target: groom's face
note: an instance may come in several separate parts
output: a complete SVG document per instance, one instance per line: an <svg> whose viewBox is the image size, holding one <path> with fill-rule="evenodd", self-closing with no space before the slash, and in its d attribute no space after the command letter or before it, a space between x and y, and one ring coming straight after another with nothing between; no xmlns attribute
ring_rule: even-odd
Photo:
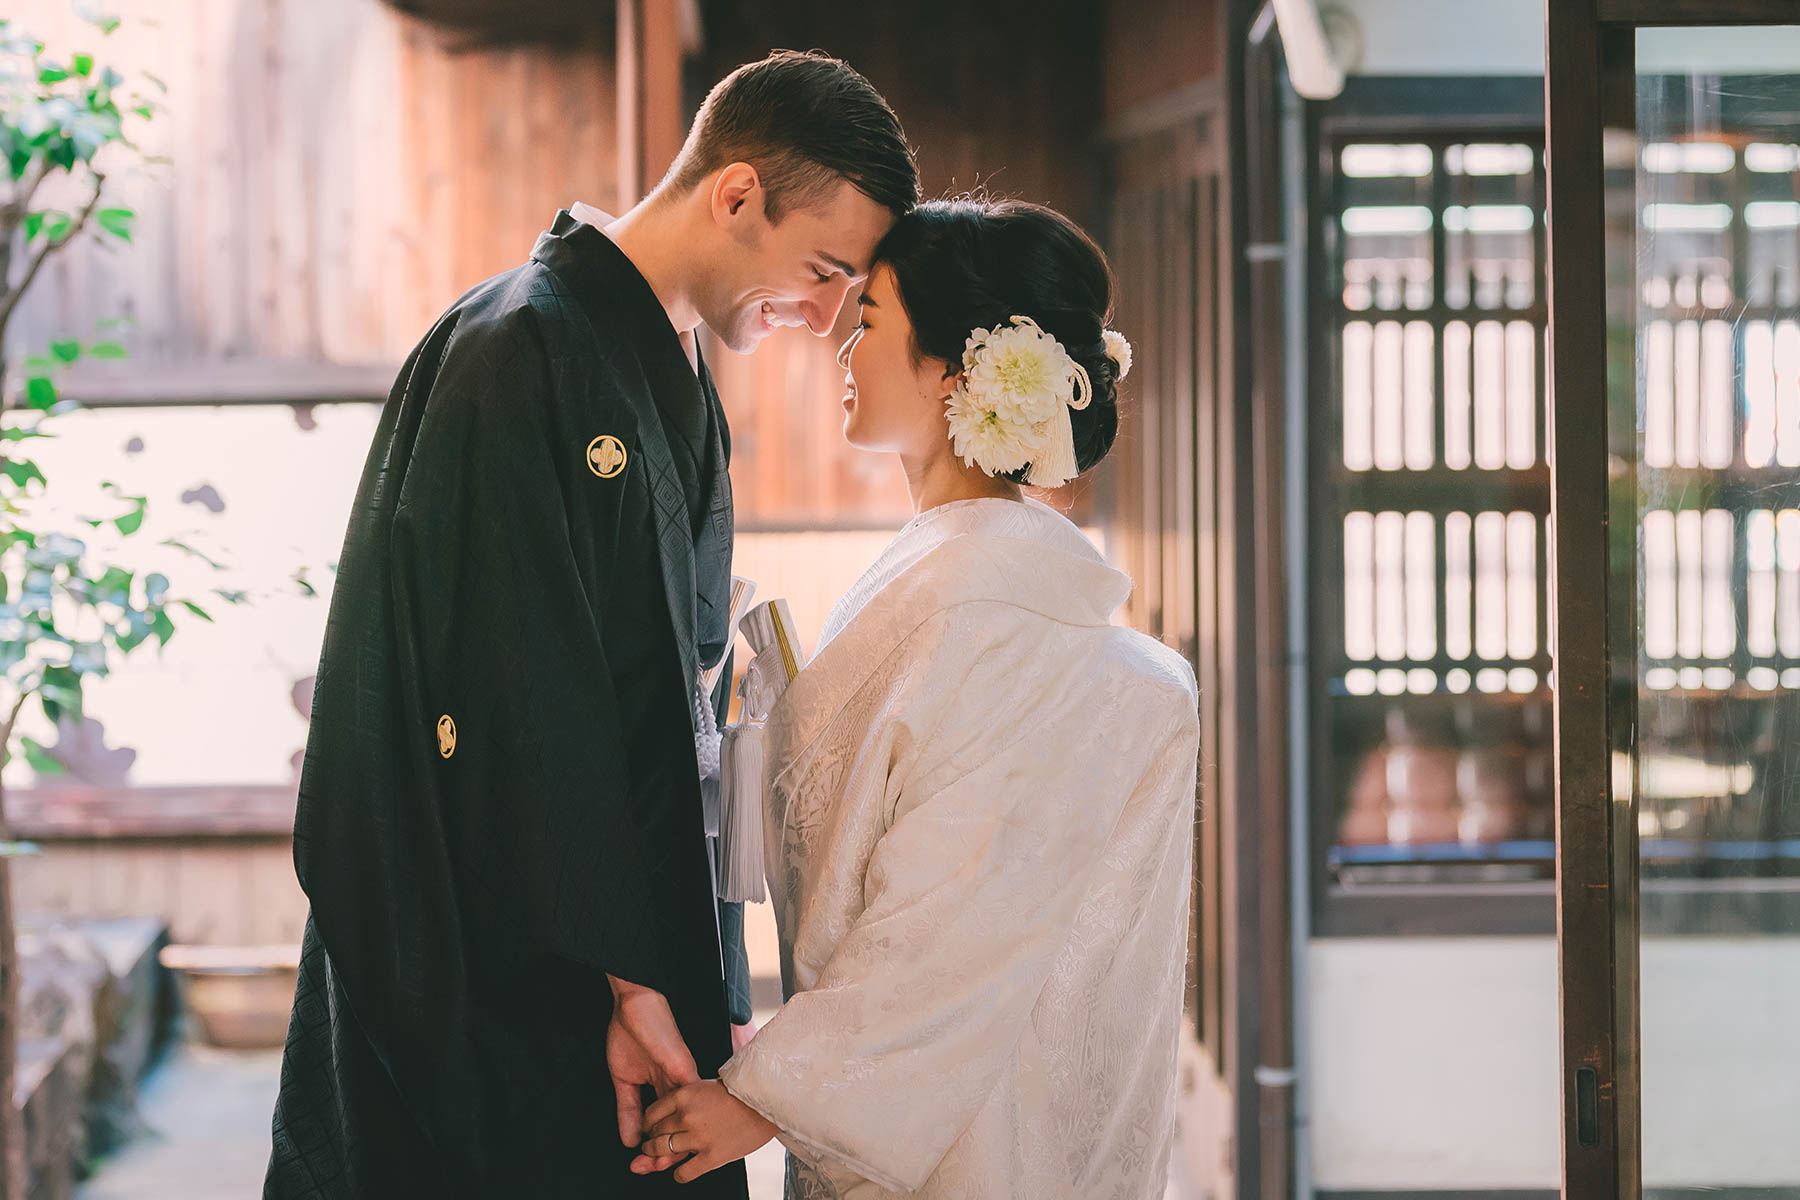
<svg viewBox="0 0 1800 1200"><path fill-rule="evenodd" d="M842 179L830 193L810 205L792 208L771 224L764 215L764 194L759 185L748 186L714 209L728 235L718 260L702 317L732 350L748 354L777 327L804 326L820 337L831 333L848 292L865 281L876 244L894 223L893 214Z"/></svg>

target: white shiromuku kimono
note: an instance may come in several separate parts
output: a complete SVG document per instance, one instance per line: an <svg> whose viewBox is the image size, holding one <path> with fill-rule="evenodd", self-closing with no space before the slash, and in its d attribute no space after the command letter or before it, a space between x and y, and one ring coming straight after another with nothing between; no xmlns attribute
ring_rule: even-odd
<svg viewBox="0 0 1800 1200"><path fill-rule="evenodd" d="M1142 1200L1162 1196L1172 1139L1190 888L1198 731L1195 677L1182 657L1149 637L1109 623L1131 586L1067 519L1038 502L964 501L929 511L907 526L833 613L816 655L776 704L767 728L766 868L780 931L785 1005L720 1072L727 1089L776 1124L790 1153L789 1197L869 1200L899 1194L963 1200Z"/></svg>

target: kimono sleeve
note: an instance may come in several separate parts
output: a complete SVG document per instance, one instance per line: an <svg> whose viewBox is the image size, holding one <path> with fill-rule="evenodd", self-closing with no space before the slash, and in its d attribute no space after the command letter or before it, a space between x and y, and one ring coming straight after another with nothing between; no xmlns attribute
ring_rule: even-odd
<svg viewBox="0 0 1800 1200"><path fill-rule="evenodd" d="M392 526L394 610L402 660L413 665L411 709L422 722L455 721L427 757L449 840L459 860L456 904L491 928L513 927L520 946L544 945L554 955L667 993L677 972L669 948L681 946L665 915L682 909L671 891L685 876L668 862L682 845L681 806L632 786L624 761L620 686L607 653L595 582L574 549L578 507L588 531L618 522L619 488L585 470L584 445L561 430L558 411L578 400L634 447L626 403L598 386L582 397L558 396L543 348L528 328L483 332L481 341L451 357L433 390ZM496 922L496 912L512 913L516 921Z"/></svg>
<svg viewBox="0 0 1800 1200"><path fill-rule="evenodd" d="M1050 973L1073 937L1120 816L1134 805L1164 803L1173 789L1192 790L1194 717L1185 699L1162 693L1164 704L1098 754L1093 712L1082 697L1057 697L1043 711L995 717L988 750L963 775L925 790L901 782L894 817L869 860L865 881L866 905L811 989L796 994L720 1072L726 1089L777 1125L788 1148L811 1163L840 1164L887 1189L910 1192L922 1186L986 1104L1011 1063Z"/></svg>

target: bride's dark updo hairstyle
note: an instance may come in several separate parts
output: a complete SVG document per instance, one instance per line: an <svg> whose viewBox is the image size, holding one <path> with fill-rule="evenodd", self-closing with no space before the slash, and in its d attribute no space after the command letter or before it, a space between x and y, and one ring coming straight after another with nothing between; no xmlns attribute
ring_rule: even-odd
<svg viewBox="0 0 1800 1200"><path fill-rule="evenodd" d="M965 197L924 202L902 217L876 249L875 263L889 266L912 327L915 357L940 358L960 370L966 341L974 329L1007 325L1013 315L1029 317L1055 338L1088 373L1094 391L1091 405L1070 412L1078 468L1084 473L1105 457L1117 433L1116 364L1107 356L1102 334L1111 318L1113 285L1107 259L1093 240L1072 221L1049 207L1020 201ZM1029 467L1006 477L1023 483Z"/></svg>

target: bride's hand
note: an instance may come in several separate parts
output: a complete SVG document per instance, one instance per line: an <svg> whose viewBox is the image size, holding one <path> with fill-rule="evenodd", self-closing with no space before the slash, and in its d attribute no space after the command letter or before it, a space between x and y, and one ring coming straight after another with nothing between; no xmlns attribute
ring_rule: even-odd
<svg viewBox="0 0 1800 1200"><path fill-rule="evenodd" d="M719 1167L744 1158L776 1136L777 1127L729 1093L720 1081L710 1080L686 1086L658 1101L645 1113L649 1126L639 1157L632 1161L631 1169L640 1175L654 1171L658 1160L686 1158L675 1170L675 1181L685 1183Z"/></svg>

